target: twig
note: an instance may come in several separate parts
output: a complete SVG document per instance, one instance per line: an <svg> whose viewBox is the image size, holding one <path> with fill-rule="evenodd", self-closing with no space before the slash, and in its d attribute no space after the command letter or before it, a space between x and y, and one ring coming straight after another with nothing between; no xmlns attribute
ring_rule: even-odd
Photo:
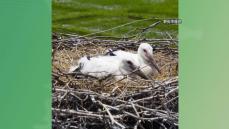
<svg viewBox="0 0 229 129"><path fill-rule="evenodd" d="M105 106L102 102L98 101L100 105L102 105L108 114L110 118L112 124L114 124L114 123L121 127L121 128L125 128L125 126L124 126L115 120L114 118L107 107L106 108L106 104Z"/></svg>

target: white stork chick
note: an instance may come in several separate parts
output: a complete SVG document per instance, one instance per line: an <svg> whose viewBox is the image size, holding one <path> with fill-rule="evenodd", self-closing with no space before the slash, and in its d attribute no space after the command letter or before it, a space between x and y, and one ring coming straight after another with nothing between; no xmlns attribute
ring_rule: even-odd
<svg viewBox="0 0 229 129"><path fill-rule="evenodd" d="M112 52L110 50L110 55L120 57L118 58L126 59L132 57L135 61L139 65L141 70L145 75L149 77L150 76L155 74L155 72L157 72L161 73L160 69L159 68L153 58L153 49L150 44L146 43L141 43L138 49L137 54L120 50Z"/></svg>
<svg viewBox="0 0 229 129"><path fill-rule="evenodd" d="M92 58L86 57L82 57L78 62L78 66L72 66L69 71L71 74L71 72L75 72L77 71L82 73L83 74L88 75L101 79L111 75L112 77L113 75L116 80L122 79L125 75L129 75L130 74L139 76L145 79L148 79L142 72L139 68L134 59L130 58L126 59L122 59L116 56L100 56L96 57L90 57Z"/></svg>

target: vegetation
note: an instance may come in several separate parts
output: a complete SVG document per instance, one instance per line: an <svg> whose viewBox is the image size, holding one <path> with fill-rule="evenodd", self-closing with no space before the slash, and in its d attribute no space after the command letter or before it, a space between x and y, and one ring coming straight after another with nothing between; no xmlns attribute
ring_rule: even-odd
<svg viewBox="0 0 229 129"><path fill-rule="evenodd" d="M53 19L53 32L72 33L83 35L95 32L112 28L122 24L128 23L136 20L152 18L153 17L161 19L178 18L178 0L53 0L53 11L52 15ZM143 22L139 22L117 29L103 33L100 33L100 35L118 36L119 37L126 35L122 35L134 29L148 26L157 21L156 19L148 20ZM164 32L168 32L172 35L176 36L178 27L175 25L161 24L155 28L150 35L155 37L162 38Z"/></svg>

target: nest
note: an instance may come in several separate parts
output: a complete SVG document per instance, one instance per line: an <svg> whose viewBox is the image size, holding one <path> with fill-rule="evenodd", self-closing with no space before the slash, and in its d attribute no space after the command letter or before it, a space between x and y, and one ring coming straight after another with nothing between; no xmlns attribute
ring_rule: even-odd
<svg viewBox="0 0 229 129"><path fill-rule="evenodd" d="M105 129L109 128L114 129L130 128L139 129L178 129L178 61L177 48L172 47L176 41L171 39L144 39L136 41L125 39L116 40L67 36L58 35L54 34L53 37L52 82L52 129L97 129L95 128ZM154 57L158 65L161 69L162 73L153 76L151 80L138 79L132 80L127 77L121 80L115 81L108 78L101 80L85 75L71 75L67 73L71 65L77 63L76 61L81 57L86 55L91 56L104 55L109 48L118 49L124 49L127 51L135 52L141 42L149 42L154 48Z"/></svg>

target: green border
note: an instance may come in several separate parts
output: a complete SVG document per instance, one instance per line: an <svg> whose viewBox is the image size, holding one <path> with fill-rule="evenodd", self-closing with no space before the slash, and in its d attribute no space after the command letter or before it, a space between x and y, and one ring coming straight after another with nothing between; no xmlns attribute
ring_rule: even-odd
<svg viewBox="0 0 229 129"><path fill-rule="evenodd" d="M51 0L0 0L0 50L0 57L1 61L0 66L0 127L2 129L51 129L51 60L51 14Z"/></svg>
<svg viewBox="0 0 229 129"><path fill-rule="evenodd" d="M179 0L179 16L184 22L179 26L180 52L179 64L180 72L180 99L180 109L180 129L229 129L229 80L229 15L226 14L229 12L229 1L225 0L213 1L215 0Z"/></svg>

